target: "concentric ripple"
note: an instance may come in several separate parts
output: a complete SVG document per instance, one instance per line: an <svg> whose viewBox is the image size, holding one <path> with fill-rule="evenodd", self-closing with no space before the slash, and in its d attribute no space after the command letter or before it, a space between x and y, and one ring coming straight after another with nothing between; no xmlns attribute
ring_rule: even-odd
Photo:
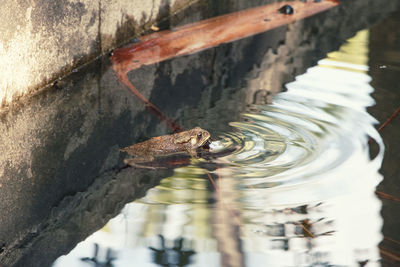
<svg viewBox="0 0 400 267"><path fill-rule="evenodd" d="M276 96L271 105L252 105L240 121L229 123L234 130L222 134L218 140L210 143L210 156L206 155L205 159L191 159L191 165L174 169L174 174L162 180L158 186L148 191L146 197L126 205L121 214L109 221L105 229L94 234L72 251L76 260L91 256L82 252L95 242L106 246L112 245L121 255L115 266L132 265L132 258L148 263L154 259L154 246L161 242L163 249L169 244L175 256L178 248L190 247L197 254L192 257L194 266L359 266L367 261L369 266L380 266L378 245L382 238L381 230L380 203L373 192L382 178L378 171L383 158L383 142L373 126L377 121L366 112L366 107L373 105L375 101L369 96L373 89L369 84L365 55L359 55L362 60L356 64L345 62L347 50L354 52L365 51L367 34L364 30L354 41L357 49L347 49L334 55L342 57L342 61L330 58L324 60L291 83L286 85L287 91ZM369 158L369 140L375 140L379 150L374 158ZM67 259L60 259L56 266L68 266L62 264ZM228 265L226 259L232 259Z"/></svg>
<svg viewBox="0 0 400 267"><path fill-rule="evenodd" d="M218 160L221 164L221 168L229 168L233 170L233 176L241 179L246 178L250 186L262 188L271 187L291 187L295 185L301 185L307 191L307 184L322 181L327 190L347 177L352 176L352 166L374 166L379 165L382 159L383 147L382 141L372 125L378 122L366 112L366 107L374 104L374 100L369 95L373 90L369 84L369 76L360 72L351 72L335 68L316 66L303 75L297 77L296 81L287 85L287 92L277 95L274 99L272 105L260 105L251 107L252 112L243 114L244 122L234 122L230 124L237 132L223 135L221 141L212 144L211 148L218 151L234 146L239 146L232 154ZM377 157L372 161L368 158L368 141L370 137L374 138L380 146L380 151ZM296 196L302 188L296 187ZM330 189L326 192L322 189L325 198ZM325 59L324 64L330 64ZM328 178L331 172L333 177Z"/></svg>

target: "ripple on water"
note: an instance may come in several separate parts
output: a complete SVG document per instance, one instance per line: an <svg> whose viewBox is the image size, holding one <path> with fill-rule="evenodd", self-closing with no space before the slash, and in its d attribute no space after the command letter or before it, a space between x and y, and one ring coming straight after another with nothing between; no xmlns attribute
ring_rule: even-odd
<svg viewBox="0 0 400 267"><path fill-rule="evenodd" d="M287 85L288 91L277 95L274 99L272 105L251 106L252 113L243 114L246 122L234 122L230 124L237 132L221 135L222 141L211 147L220 151L235 145L236 149L232 154L215 160L221 164L219 168L229 168L232 176L239 178L253 187L266 188L276 187L282 194L285 187L294 194L301 196L301 190L311 186L315 187L316 183L323 187L315 190L321 192L322 199L303 198L305 202L323 200L329 195L341 194L343 181L354 175L354 166L370 166L367 140L372 135L381 148L377 158L373 162L381 163L383 146L381 139L372 126L377 121L366 112L366 107L371 105L375 102L369 95L372 89L368 83L369 79L367 74L355 72L351 73L344 70L318 66L308 70L306 74L297 77L296 81ZM299 197L294 201L299 204ZM328 64L326 59L323 64Z"/></svg>
<svg viewBox="0 0 400 267"><path fill-rule="evenodd" d="M231 122L232 131L221 134L219 139L210 145L211 152L210 161L192 159L192 165L175 169L174 175L164 179L141 200L126 205L122 213L107 224L113 240L117 239L121 247L132 249L129 260L133 254L144 262L152 261L147 248L149 243L155 244L159 233L171 242L186 237L196 252L197 263L208 261L223 267L223 259L244 257L245 266L359 266L358 262L368 261L369 266L378 265L379 253L377 246L381 239L380 203L374 195L375 187L382 178L378 172L383 158L383 142L373 126L378 122L366 112L366 107L375 104L369 94L374 90L369 84L366 65L351 64L328 58L298 77L295 81L286 85L288 90L275 96L271 105L252 105L241 122ZM379 145L379 153L370 160L368 142L371 137ZM101 243L99 232L90 237ZM129 225L130 232L117 235ZM349 51L363 51L358 48Z"/></svg>
<svg viewBox="0 0 400 267"><path fill-rule="evenodd" d="M198 225L196 214L207 211L210 216L218 216L213 220L207 216L203 223L216 231L221 224L228 229L234 224L240 226L240 237L248 266L307 266L313 263L322 262L351 267L355 262L368 260L370 264L378 264L379 254L377 245L381 239L380 203L374 195L375 188L382 178L378 172L383 158L383 142L373 126L377 121L366 112L366 107L373 105L375 101L369 96L373 89L369 84L370 80L365 66L328 59L321 60L318 66L311 68L304 74L297 77L295 81L286 85L287 91L275 96L271 105L252 105L241 121L229 123L233 131L221 134L219 139L210 145L212 153L223 155L212 159L207 169L196 161L190 167L177 170L175 175L164 180L162 186L149 193L142 203L166 203L161 197L168 198L170 204L193 205L186 212L185 225ZM200 188L176 188L185 179L196 179L190 173L206 178L207 174L219 180L212 185L219 187L214 194L204 182ZM368 141L372 137L379 146L379 151L373 160L369 158ZM225 212L230 219L226 221L217 217ZM171 215L163 208L158 211L165 216Z"/></svg>

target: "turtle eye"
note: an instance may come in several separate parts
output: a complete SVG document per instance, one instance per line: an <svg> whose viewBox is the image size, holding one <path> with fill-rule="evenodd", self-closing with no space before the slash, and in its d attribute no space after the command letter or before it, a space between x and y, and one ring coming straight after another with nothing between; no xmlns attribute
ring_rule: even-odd
<svg viewBox="0 0 400 267"><path fill-rule="evenodd" d="M201 139L202 137L202 133L198 133L197 136L198 139Z"/></svg>

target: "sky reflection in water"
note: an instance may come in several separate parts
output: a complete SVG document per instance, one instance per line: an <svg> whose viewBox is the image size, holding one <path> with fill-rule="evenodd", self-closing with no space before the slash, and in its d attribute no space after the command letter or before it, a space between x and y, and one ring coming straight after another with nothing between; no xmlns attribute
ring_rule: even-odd
<svg viewBox="0 0 400 267"><path fill-rule="evenodd" d="M202 169L196 160L191 166L176 169L174 176L163 179L160 185L150 190L145 198L126 205L120 214L109 222L104 228L90 236L67 255L59 258L52 266L86 266L90 263L111 263L115 266L305 266L316 264L358 266L358 262L369 261L369 266L378 265L379 253L377 246L381 239L380 203L374 194L375 188L382 178L378 172L383 158L383 142L372 125L378 122L366 112L366 107L373 105L375 101L368 95L373 91L367 71L367 43L368 31L361 31L337 52L331 54L293 82L286 85L288 91L277 95L271 105L253 105L243 117L243 121L230 123L234 131L224 134L211 147L216 150L223 150L235 147L235 153L213 160L218 168L211 170ZM368 140L371 136L379 144L380 150L373 160L369 159ZM210 190L210 183L207 179L206 172L216 179L219 191Z"/></svg>

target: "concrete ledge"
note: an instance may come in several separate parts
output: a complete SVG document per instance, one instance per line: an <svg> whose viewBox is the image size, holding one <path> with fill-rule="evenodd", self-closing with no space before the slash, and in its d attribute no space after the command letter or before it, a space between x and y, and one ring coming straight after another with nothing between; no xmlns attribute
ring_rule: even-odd
<svg viewBox="0 0 400 267"><path fill-rule="evenodd" d="M38 0L18 2L11 0L5 0L0 9L0 106L4 106L24 95L34 92L49 83L67 74L73 69L89 61L99 55L126 41L133 36L149 29L152 23L168 16L170 12L174 12L197 1L189 0L132 0L128 1L106 0L91 1L87 0L53 1L49 0L43 1Z"/></svg>

